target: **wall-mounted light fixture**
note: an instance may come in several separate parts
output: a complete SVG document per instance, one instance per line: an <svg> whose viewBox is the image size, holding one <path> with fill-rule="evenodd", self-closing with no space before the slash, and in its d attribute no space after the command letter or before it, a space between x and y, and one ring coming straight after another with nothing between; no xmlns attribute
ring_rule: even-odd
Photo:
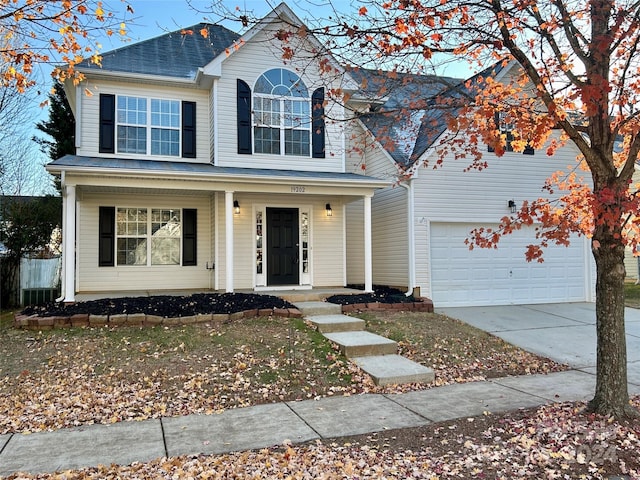
<svg viewBox="0 0 640 480"><path fill-rule="evenodd" d="M332 215L332 209L330 203L327 203L325 207L326 209L326 215L329 217L333 216Z"/></svg>
<svg viewBox="0 0 640 480"><path fill-rule="evenodd" d="M233 205L234 209L234 213L237 215L240 214L240 208L238 200L234 200Z"/></svg>
<svg viewBox="0 0 640 480"><path fill-rule="evenodd" d="M511 213L516 213L517 209L515 201L512 199L508 201L508 208L509 208Z"/></svg>

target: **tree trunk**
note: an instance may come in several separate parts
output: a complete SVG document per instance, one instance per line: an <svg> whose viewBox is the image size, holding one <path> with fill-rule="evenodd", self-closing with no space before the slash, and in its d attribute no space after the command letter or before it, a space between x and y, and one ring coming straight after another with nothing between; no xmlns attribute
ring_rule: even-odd
<svg viewBox="0 0 640 480"><path fill-rule="evenodd" d="M639 416L638 412L630 406L627 382L627 361L624 310L625 306L624 291L625 270L624 265L624 256L625 248L618 231L612 232L603 226L596 228L592 242L592 248L597 270L596 293L597 364L596 394L588 406L594 412L619 419Z"/></svg>

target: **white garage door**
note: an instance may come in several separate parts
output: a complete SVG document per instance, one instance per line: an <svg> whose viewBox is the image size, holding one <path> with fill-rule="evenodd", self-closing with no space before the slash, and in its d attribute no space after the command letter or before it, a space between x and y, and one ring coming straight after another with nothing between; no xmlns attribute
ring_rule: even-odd
<svg viewBox="0 0 640 480"><path fill-rule="evenodd" d="M545 250L543 263L525 261L524 255L527 245L535 242L533 229L524 229L502 238L497 249L482 249L477 247L470 251L464 242L475 225L466 224L432 223L431 228L431 252L432 299L437 307L454 306L525 304L556 302L586 301L585 243L583 238L576 238L569 247L554 246Z"/></svg>

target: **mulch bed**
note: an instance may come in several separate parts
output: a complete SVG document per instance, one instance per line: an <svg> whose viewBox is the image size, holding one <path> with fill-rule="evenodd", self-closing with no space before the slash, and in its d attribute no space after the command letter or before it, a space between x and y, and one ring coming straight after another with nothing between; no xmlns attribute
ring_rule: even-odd
<svg viewBox="0 0 640 480"><path fill-rule="evenodd" d="M99 315L138 314L155 315L161 317L183 317L201 314L226 314L251 310L282 309L296 308L290 302L274 296L238 293L226 293L222 294L195 294L187 296L177 296L165 295L159 296L112 298L81 302L67 305L63 303L50 303L39 306L28 307L22 311L22 315L44 317L69 316L80 314Z"/></svg>
<svg viewBox="0 0 640 480"><path fill-rule="evenodd" d="M373 285L374 292L370 293L339 295L334 295L327 298L328 302L344 305L379 303L387 304L412 303L419 301L413 295L407 296L400 290L386 286ZM349 288L364 289L364 285L348 285Z"/></svg>

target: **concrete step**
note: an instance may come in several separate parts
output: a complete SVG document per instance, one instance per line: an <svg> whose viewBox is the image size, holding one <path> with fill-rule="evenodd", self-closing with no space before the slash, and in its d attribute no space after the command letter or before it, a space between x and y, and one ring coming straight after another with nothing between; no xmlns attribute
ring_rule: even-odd
<svg viewBox="0 0 640 480"><path fill-rule="evenodd" d="M399 355L381 355L379 356L368 356L351 358L361 369L371 376L375 384L381 386L395 384L420 383L428 383L433 381L435 377L433 370L420 364Z"/></svg>
<svg viewBox="0 0 640 480"><path fill-rule="evenodd" d="M341 314L337 315L315 315L305 317L322 333L342 332L351 331L359 331L364 330L365 325L365 321L360 319Z"/></svg>
<svg viewBox="0 0 640 480"><path fill-rule="evenodd" d="M298 302L293 304L302 312L305 317L309 316L320 315L337 315L342 313L342 306L337 304L319 301L310 301L306 302Z"/></svg>
<svg viewBox="0 0 640 480"><path fill-rule="evenodd" d="M397 343L379 335L364 331L349 331L347 332L337 332L324 334L325 337L339 345L341 353L348 358L360 357L378 355L384 355L395 354L397 351Z"/></svg>

